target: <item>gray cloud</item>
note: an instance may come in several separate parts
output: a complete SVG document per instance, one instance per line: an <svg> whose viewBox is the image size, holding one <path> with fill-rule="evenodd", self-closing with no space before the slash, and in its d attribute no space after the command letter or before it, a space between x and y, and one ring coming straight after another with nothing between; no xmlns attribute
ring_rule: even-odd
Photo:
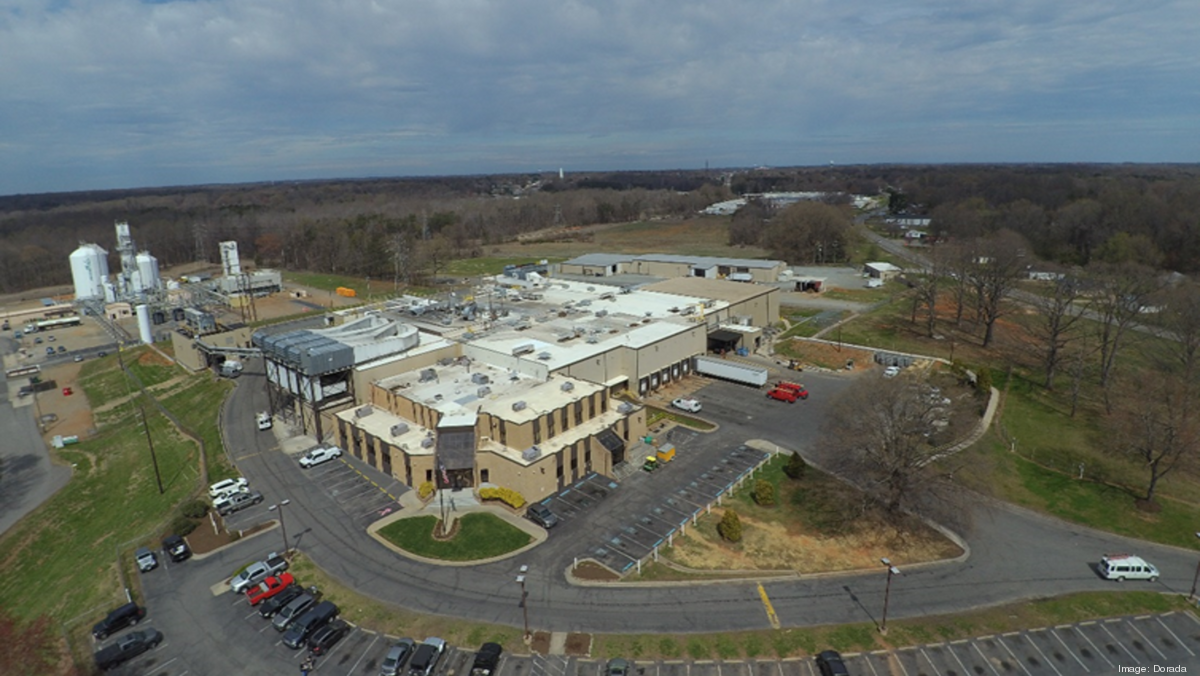
<svg viewBox="0 0 1200 676"><path fill-rule="evenodd" d="M376 0L372 1L259 0L140 3L126 0L8 1L0 17L0 193L259 179L573 168L644 168L730 164L907 161L1196 161L1200 15L1185 1L1061 3L1050 0L958 1L799 0L746 3L723 1Z"/></svg>

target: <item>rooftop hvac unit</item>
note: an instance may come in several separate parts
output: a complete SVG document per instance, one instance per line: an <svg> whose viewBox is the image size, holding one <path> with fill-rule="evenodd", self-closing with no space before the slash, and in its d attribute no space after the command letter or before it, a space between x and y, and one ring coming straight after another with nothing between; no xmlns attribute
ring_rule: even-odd
<svg viewBox="0 0 1200 676"><path fill-rule="evenodd" d="M605 292L598 297L602 300L615 300L615 294L612 292Z"/></svg>
<svg viewBox="0 0 1200 676"><path fill-rule="evenodd" d="M431 369L423 369L420 374L419 378L419 382L426 382L433 381L437 379L437 375L435 369L429 368Z"/></svg>
<svg viewBox="0 0 1200 676"><path fill-rule="evenodd" d="M471 379L473 383L479 385L484 385L489 384L490 380L486 374L480 373L473 373Z"/></svg>
<svg viewBox="0 0 1200 676"><path fill-rule="evenodd" d="M586 340L586 343L591 344L596 344L598 343L598 339L597 337L593 335L594 336L588 336Z"/></svg>
<svg viewBox="0 0 1200 676"><path fill-rule="evenodd" d="M405 434L409 431L409 426L405 423L400 423L393 425L390 429L390 433L392 437L396 437L401 436Z"/></svg>
<svg viewBox="0 0 1200 676"><path fill-rule="evenodd" d="M688 306L683 308L681 312L681 316L689 316L695 313L695 306Z"/></svg>
<svg viewBox="0 0 1200 676"><path fill-rule="evenodd" d="M711 299L707 299L702 302L703 307L707 309L716 306L716 300Z"/></svg>
<svg viewBox="0 0 1200 676"><path fill-rule="evenodd" d="M598 317L602 317L607 316L608 312L608 311L603 309L595 312L595 316Z"/></svg>
<svg viewBox="0 0 1200 676"><path fill-rule="evenodd" d="M548 351L544 351L536 355L538 359L543 361L551 359L551 355Z"/></svg>
<svg viewBox="0 0 1200 676"><path fill-rule="evenodd" d="M633 405L627 402L623 402L617 406L617 412L623 414L627 414L633 411L634 409Z"/></svg>
<svg viewBox="0 0 1200 676"><path fill-rule="evenodd" d="M562 383L561 388L562 391L567 392L573 391L575 386L573 382L567 382Z"/></svg>
<svg viewBox="0 0 1200 676"><path fill-rule="evenodd" d="M523 399L512 404L512 411L521 411L525 409L527 405Z"/></svg>
<svg viewBox="0 0 1200 676"><path fill-rule="evenodd" d="M583 307L590 306L592 302L590 299L583 299L578 302L577 305Z"/></svg>
<svg viewBox="0 0 1200 676"><path fill-rule="evenodd" d="M356 418L362 418L371 415L373 412L373 408L369 405L361 407L355 410L355 414Z"/></svg>
<svg viewBox="0 0 1200 676"><path fill-rule="evenodd" d="M438 360L437 364L444 367L452 365L455 361L455 357L444 357Z"/></svg>
<svg viewBox="0 0 1200 676"><path fill-rule="evenodd" d="M429 448L433 447L435 443L435 439L432 437L426 437L421 440L420 444L422 448Z"/></svg>
<svg viewBox="0 0 1200 676"><path fill-rule="evenodd" d="M522 453L523 460L530 461L537 459L541 454L541 449L536 445L526 448Z"/></svg>
<svg viewBox="0 0 1200 676"><path fill-rule="evenodd" d="M532 343L526 343L515 346L512 350L512 356L519 356L531 353L536 350L536 346Z"/></svg>
<svg viewBox="0 0 1200 676"><path fill-rule="evenodd" d="M490 387L486 386L482 386L478 388L476 393L478 398L483 398L487 396L491 393Z"/></svg>

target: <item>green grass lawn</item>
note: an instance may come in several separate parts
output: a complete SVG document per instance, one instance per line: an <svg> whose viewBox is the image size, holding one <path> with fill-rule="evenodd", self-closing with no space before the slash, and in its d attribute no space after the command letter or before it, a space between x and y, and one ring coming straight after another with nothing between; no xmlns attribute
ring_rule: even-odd
<svg viewBox="0 0 1200 676"><path fill-rule="evenodd" d="M703 431L714 430L716 426L709 422L670 410L651 406L647 406L648 413L647 424L653 424L662 420L670 420L687 427Z"/></svg>
<svg viewBox="0 0 1200 676"><path fill-rule="evenodd" d="M438 521L436 516L423 516L401 519L380 529L379 533L390 542L411 553L428 558L456 561L467 561L485 559L503 555L528 545L532 540L532 536L493 515L484 513L469 513L459 519L459 531L455 537L448 541L435 540L432 536L433 530Z"/></svg>

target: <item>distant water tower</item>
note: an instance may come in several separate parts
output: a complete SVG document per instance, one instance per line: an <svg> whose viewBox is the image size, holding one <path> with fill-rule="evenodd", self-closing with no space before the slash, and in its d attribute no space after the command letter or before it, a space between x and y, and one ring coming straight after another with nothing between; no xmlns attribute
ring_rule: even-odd
<svg viewBox="0 0 1200 676"><path fill-rule="evenodd" d="M86 242L69 255L69 260L73 280L76 300L82 300L101 299L105 297L104 283L109 273L107 259L107 252L98 245Z"/></svg>

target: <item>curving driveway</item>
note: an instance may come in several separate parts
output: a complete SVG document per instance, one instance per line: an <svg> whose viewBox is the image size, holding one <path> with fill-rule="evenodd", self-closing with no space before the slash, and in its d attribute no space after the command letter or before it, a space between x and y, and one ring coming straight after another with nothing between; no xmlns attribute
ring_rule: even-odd
<svg viewBox="0 0 1200 676"><path fill-rule="evenodd" d="M515 581L519 565L528 564L529 617L532 628L559 631L620 632L707 632L770 627L770 622L756 582L737 582L698 585L576 586L567 582L564 573L577 551L565 529L556 529L545 544L523 558L466 568L425 565L397 556L372 539L277 446L274 437L254 429L252 412L267 408L260 363L250 364L225 407L225 436L240 470L272 501L288 497L287 532L315 563L360 592L413 611L521 626L520 587ZM1103 552L1134 549L1158 565L1163 575L1158 583L1127 583L1129 587L1186 593L1200 554L1139 542L1057 521L1022 509L982 500L972 508L973 528L966 536L972 552L965 561L907 569L892 584L888 618L957 612L980 606L1083 590L1112 590L1114 583L1101 581L1090 568ZM720 432L733 446L753 437L804 451L813 440L821 408L846 381L839 375L805 374L814 397L802 408L763 407L759 398L739 396L739 386L715 382L700 391L706 414L723 424ZM879 620L886 575L880 571L764 582L763 586L782 627L789 627Z"/></svg>

